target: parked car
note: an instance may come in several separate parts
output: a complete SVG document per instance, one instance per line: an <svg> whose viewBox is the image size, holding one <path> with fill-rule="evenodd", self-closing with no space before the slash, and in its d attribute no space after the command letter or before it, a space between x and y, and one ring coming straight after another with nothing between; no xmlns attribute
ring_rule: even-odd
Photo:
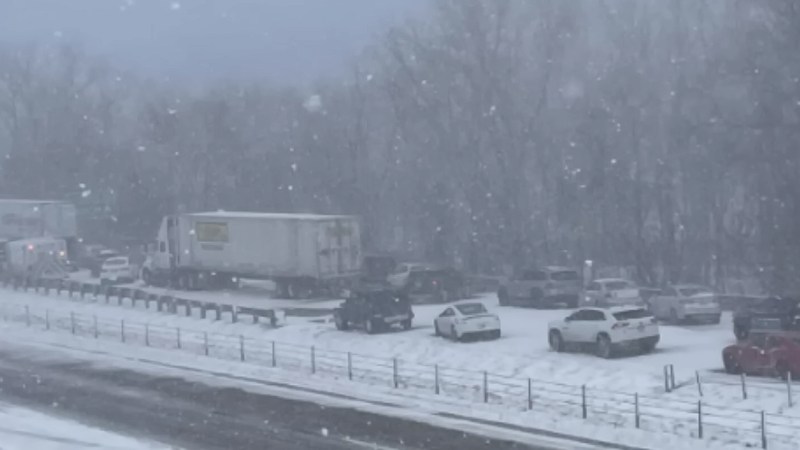
<svg viewBox="0 0 800 450"><path fill-rule="evenodd" d="M645 304L635 283L624 279L614 278L595 279L587 285L585 296L585 302L587 306L601 306L605 307L631 305L640 306L644 306Z"/></svg>
<svg viewBox="0 0 800 450"><path fill-rule="evenodd" d="M366 289L351 292L350 296L334 310L334 321L338 330L348 330L352 328L362 328L370 335L387 329L393 326L398 325L407 330L411 328L414 315L411 307L411 303L406 294L392 289Z"/></svg>
<svg viewBox="0 0 800 450"><path fill-rule="evenodd" d="M92 278L99 278L101 274L102 266L105 261L110 258L120 256L120 255L117 251L105 248L101 248L88 255L84 260L83 265L90 270L90 274Z"/></svg>
<svg viewBox="0 0 800 450"><path fill-rule="evenodd" d="M679 323L687 321L699 322L720 323L721 317L721 308L713 291L702 285L681 285L667 286L661 293L650 300L650 309L659 320L667 320L673 323Z"/></svg>
<svg viewBox="0 0 800 450"><path fill-rule="evenodd" d="M778 329L783 330L793 330L800 331L800 303L797 299L793 299L780 297L769 297L756 300L747 305L743 305L734 312L733 321L733 331L736 338L742 340L747 339L750 333L752 328L760 328L758 322L764 323L766 319L773 319L778 321Z"/></svg>
<svg viewBox="0 0 800 450"><path fill-rule="evenodd" d="M434 327L436 336L445 336L455 340L460 341L467 337L477 336L494 339L498 339L501 335L500 320L497 315L489 312L481 302L470 302L468 303L458 303L446 308L439 316L434 319Z"/></svg>
<svg viewBox="0 0 800 450"><path fill-rule="evenodd" d="M606 309L589 307L579 309L563 319L549 324L548 338L550 347L555 351L561 352L571 345L583 348L592 348L599 357L610 358L619 350L626 349L635 349L644 352L651 352L660 340L659 328L656 320L649 311L642 307L626 306L619 306Z"/></svg>
<svg viewBox="0 0 800 450"><path fill-rule="evenodd" d="M405 292L411 300L417 303L445 303L466 298L466 284L462 274L454 269L435 265L419 263L400 263L392 274L388 275L388 281L392 286Z"/></svg>
<svg viewBox="0 0 800 450"><path fill-rule="evenodd" d="M723 361L726 372L733 374L745 373L755 375L777 375L785 379L790 375L794 378L800 377L800 333L772 332L752 332L747 340L725 347L722 352Z"/></svg>
<svg viewBox="0 0 800 450"><path fill-rule="evenodd" d="M503 306L513 304L536 307L553 306L562 303L571 308L578 307L582 292L582 278L577 270L561 267L550 267L525 269L517 272L499 288L498 293L499 304Z"/></svg>
<svg viewBox="0 0 800 450"><path fill-rule="evenodd" d="M136 280L138 276L138 270L130 261L128 257L122 256L117 256L106 259L101 265L100 280L102 285L122 283L130 283Z"/></svg>

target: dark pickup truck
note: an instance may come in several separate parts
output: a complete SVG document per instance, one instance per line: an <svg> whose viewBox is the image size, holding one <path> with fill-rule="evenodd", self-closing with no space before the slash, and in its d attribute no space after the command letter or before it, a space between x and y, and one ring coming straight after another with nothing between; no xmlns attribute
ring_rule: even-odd
<svg viewBox="0 0 800 450"><path fill-rule="evenodd" d="M734 336L741 341L748 338L753 329L769 329L769 331L790 330L800 331L800 303L797 299L781 297L770 297L754 301L749 304L742 306L734 312L733 325Z"/></svg>
<svg viewBox="0 0 800 450"><path fill-rule="evenodd" d="M407 331L411 327L414 316L409 298L405 293L390 289L372 289L356 290L334 310L334 318L337 329L342 330L348 330L352 328L363 328L369 335L386 330L393 326L398 325Z"/></svg>

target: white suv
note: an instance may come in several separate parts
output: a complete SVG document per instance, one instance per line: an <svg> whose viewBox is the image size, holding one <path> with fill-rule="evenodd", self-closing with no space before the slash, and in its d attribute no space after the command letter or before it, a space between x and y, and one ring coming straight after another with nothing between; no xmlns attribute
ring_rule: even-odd
<svg viewBox="0 0 800 450"><path fill-rule="evenodd" d="M557 352L563 351L567 345L574 345L593 348L598 356L608 358L621 348L635 348L643 352L649 352L653 350L660 339L660 335L657 322L650 312L643 308L632 306L622 306L604 309L600 308L582 308L575 311L564 319L550 323L548 336L550 347Z"/></svg>

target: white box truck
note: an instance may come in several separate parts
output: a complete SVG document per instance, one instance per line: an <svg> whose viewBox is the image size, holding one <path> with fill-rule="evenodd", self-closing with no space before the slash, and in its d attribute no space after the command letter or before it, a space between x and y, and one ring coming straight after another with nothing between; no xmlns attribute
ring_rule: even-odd
<svg viewBox="0 0 800 450"><path fill-rule="evenodd" d="M274 280L281 295L291 298L307 296L316 291L347 283L357 278L360 272L361 256L360 224L356 216L238 212L206 212L168 216L163 219L158 234L158 239L142 269L142 277L146 284L174 286L181 289L198 289L235 286L240 278L263 279Z"/></svg>
<svg viewBox="0 0 800 450"><path fill-rule="evenodd" d="M5 246L6 250L6 271L14 276L26 278L29 282L39 278L63 278L67 276L67 245L65 239L41 237L39 238L23 239L7 242Z"/></svg>
<svg viewBox="0 0 800 450"><path fill-rule="evenodd" d="M75 206L70 203L59 201L41 200L0 199L0 239L11 240L45 237L54 237L68 239L73 239L77 237L77 218Z"/></svg>

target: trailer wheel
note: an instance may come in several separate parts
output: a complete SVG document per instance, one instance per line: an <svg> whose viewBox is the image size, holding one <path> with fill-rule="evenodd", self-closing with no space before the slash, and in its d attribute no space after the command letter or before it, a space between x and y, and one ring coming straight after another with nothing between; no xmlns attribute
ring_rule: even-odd
<svg viewBox="0 0 800 450"><path fill-rule="evenodd" d="M151 286L153 285L152 280L152 275L150 271L151 270L145 269L142 272L142 279L145 285L147 286Z"/></svg>

